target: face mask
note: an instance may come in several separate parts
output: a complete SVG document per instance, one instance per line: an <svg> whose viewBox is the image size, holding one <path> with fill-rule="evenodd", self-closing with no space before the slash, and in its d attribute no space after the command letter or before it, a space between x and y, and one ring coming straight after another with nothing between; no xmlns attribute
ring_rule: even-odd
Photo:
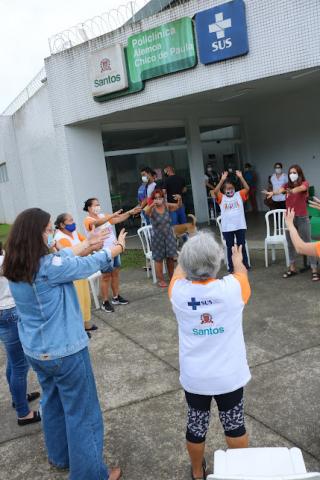
<svg viewBox="0 0 320 480"><path fill-rule="evenodd" d="M72 233L72 232L76 230L76 223L71 223L73 224L69 224L65 225L65 229L68 231Z"/></svg>
<svg viewBox="0 0 320 480"><path fill-rule="evenodd" d="M226 190L226 191L225 193L227 197L233 197L235 193L235 190Z"/></svg>
<svg viewBox="0 0 320 480"><path fill-rule="evenodd" d="M282 168L278 167L276 168L275 169L275 173L277 174L281 174L282 172Z"/></svg>
<svg viewBox="0 0 320 480"><path fill-rule="evenodd" d="M52 233L50 233L49 235L48 233L47 241L47 245L50 249L51 247L54 243L54 237Z"/></svg>
<svg viewBox="0 0 320 480"><path fill-rule="evenodd" d="M289 176L291 181L294 182L296 182L298 180L299 176L297 173L291 173Z"/></svg>
<svg viewBox="0 0 320 480"><path fill-rule="evenodd" d="M146 176L142 176L141 178L143 183L147 183L148 181L148 177Z"/></svg>
<svg viewBox="0 0 320 480"><path fill-rule="evenodd" d="M230 167L228 170L229 173L232 173L233 171L232 167L231 169Z"/></svg>
<svg viewBox="0 0 320 480"><path fill-rule="evenodd" d="M101 211L101 206L97 206L93 208L93 213L95 214L99 214Z"/></svg>

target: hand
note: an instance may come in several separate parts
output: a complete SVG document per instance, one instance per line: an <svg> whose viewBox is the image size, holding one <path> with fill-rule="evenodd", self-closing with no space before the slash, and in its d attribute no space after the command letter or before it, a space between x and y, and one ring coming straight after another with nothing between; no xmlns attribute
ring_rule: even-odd
<svg viewBox="0 0 320 480"><path fill-rule="evenodd" d="M140 214L142 209L141 210L141 206L137 206L135 207L129 211L130 215L135 215Z"/></svg>
<svg viewBox="0 0 320 480"><path fill-rule="evenodd" d="M235 245L232 248L232 261L235 268L236 268L237 264L238 266L243 264L243 258L242 249L242 245L239 246Z"/></svg>
<svg viewBox="0 0 320 480"><path fill-rule="evenodd" d="M274 193L273 191L270 192L266 191L261 192L265 194L267 199L271 199L273 197Z"/></svg>
<svg viewBox="0 0 320 480"><path fill-rule="evenodd" d="M293 193L293 189L291 189L287 188L286 190L286 194L289 195Z"/></svg>
<svg viewBox="0 0 320 480"><path fill-rule="evenodd" d="M235 171L237 177L240 179L243 178L243 175L241 171L237 170L236 169L236 173Z"/></svg>
<svg viewBox="0 0 320 480"><path fill-rule="evenodd" d="M221 180L224 182L227 178L229 174L226 170L221 176Z"/></svg>
<svg viewBox="0 0 320 480"><path fill-rule="evenodd" d="M103 246L104 242L110 235L108 231L104 229L99 231L93 230L92 230L88 237L88 242L90 249L91 247L96 250L100 250Z"/></svg>
<svg viewBox="0 0 320 480"><path fill-rule="evenodd" d="M320 199L315 196L313 198L313 202L319 204L320 206Z"/></svg>
<svg viewBox="0 0 320 480"><path fill-rule="evenodd" d="M286 224L288 228L289 229L294 226L295 211L294 210L289 208L285 214L285 218Z"/></svg>
<svg viewBox="0 0 320 480"><path fill-rule="evenodd" d="M120 232L118 236L118 242L123 248L124 249L125 249L126 243L126 239L127 233L124 228L120 231Z"/></svg>
<svg viewBox="0 0 320 480"><path fill-rule="evenodd" d="M172 196L174 197L173 198L179 202L182 198L181 195L177 194L176 194Z"/></svg>

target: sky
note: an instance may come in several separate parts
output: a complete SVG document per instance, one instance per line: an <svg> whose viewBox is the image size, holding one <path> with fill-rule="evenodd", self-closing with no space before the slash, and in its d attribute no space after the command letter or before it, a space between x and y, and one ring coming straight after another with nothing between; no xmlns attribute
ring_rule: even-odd
<svg viewBox="0 0 320 480"><path fill-rule="evenodd" d="M95 16L128 3L128 0L46 0L0 0L0 59L1 63L0 86L0 114L27 85L43 66L43 59L50 55L48 43L48 38L53 35Z"/></svg>

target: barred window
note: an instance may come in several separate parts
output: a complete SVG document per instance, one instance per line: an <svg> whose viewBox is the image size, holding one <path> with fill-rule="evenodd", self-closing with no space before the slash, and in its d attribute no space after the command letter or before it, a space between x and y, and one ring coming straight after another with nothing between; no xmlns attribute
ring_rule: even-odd
<svg viewBox="0 0 320 480"><path fill-rule="evenodd" d="M0 166L0 183L4 183L8 181L8 175L7 170L6 163L1 163Z"/></svg>

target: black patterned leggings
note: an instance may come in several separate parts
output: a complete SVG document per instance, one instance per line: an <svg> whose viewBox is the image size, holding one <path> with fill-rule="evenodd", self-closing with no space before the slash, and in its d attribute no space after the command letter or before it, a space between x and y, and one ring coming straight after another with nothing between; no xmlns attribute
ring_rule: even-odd
<svg viewBox="0 0 320 480"><path fill-rule="evenodd" d="M188 420L187 425L186 438L189 442L196 443L201 443L205 441L206 435L208 430L210 418L210 413L212 397L214 397L218 407L220 421L223 427L225 435L232 438L243 436L246 432L244 421L244 412L243 387L233 392L215 396L194 394L185 391L185 395L188 406Z"/></svg>

